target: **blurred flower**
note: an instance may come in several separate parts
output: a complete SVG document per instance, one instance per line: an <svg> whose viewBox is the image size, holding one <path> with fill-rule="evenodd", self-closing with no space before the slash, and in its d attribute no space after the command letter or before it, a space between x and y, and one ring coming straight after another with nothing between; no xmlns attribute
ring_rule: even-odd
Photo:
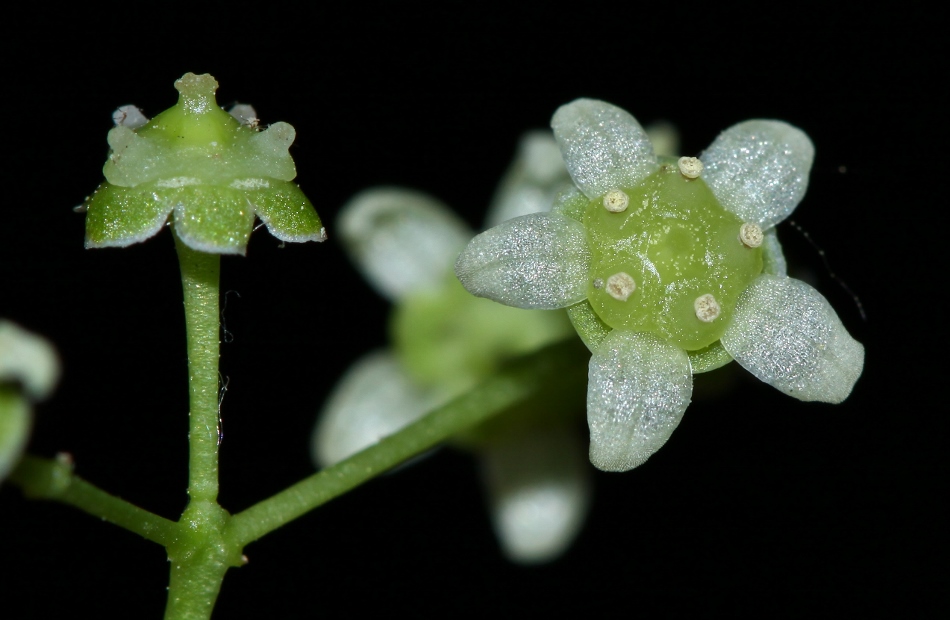
<svg viewBox="0 0 950 620"><path fill-rule="evenodd" d="M735 125L721 134L699 158L657 158L649 137L630 114L605 102L581 99L561 107L552 118L553 129L575 188L560 195L552 211L512 219L475 237L457 259L456 274L470 292L514 307L537 309L568 308L573 324L592 351L587 401L591 463L603 470L624 472L641 464L667 441L691 400L693 374L714 369L734 359L760 379L799 399L839 403L847 397L863 368L864 347L851 338L824 297L807 284L787 277L774 226L790 214L805 194L814 153L810 139L800 130L780 121L754 120Z"/></svg>
<svg viewBox="0 0 950 620"><path fill-rule="evenodd" d="M526 312L473 297L462 288L452 271L456 257L474 233L444 205L422 193L393 188L369 190L356 196L342 209L337 230L358 267L377 290L395 304L391 325L392 349L369 354L353 365L328 400L314 431L313 456L320 466L331 465L379 441L489 377L503 361L573 335L568 319L562 312ZM505 554L514 561L529 563L553 559L569 545L580 528L589 503L589 474L580 437L574 428L579 410L545 404L543 409L512 412L456 441L479 456L494 525ZM500 184L487 220L491 222L549 207L558 188L570 182L555 142L548 133L534 132L522 138L517 158Z"/></svg>
<svg viewBox="0 0 950 620"><path fill-rule="evenodd" d="M53 347L44 339L31 333L8 321L0 320L0 480L4 480L19 460L25 448L32 423L32 402L48 398L59 377L59 359Z"/></svg>
<svg viewBox="0 0 950 620"><path fill-rule="evenodd" d="M223 254L244 254L256 214L275 237L288 242L323 241L327 235L315 210L293 180L297 172L288 150L296 135L291 125L279 121L261 132L254 109L246 105L235 106L230 115L217 105L214 94L218 85L211 75L186 74L174 84L180 95L177 105L149 120L134 106L122 106L112 115L116 126L109 132L110 155L103 169L106 179L79 209L86 211L86 247L124 247L155 235L171 217L176 235L190 248L203 252Z"/></svg>

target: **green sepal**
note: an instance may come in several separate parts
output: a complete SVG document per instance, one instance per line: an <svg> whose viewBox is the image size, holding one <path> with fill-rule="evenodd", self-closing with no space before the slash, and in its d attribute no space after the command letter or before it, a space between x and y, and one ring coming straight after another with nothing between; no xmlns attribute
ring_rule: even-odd
<svg viewBox="0 0 950 620"><path fill-rule="evenodd" d="M694 375L716 370L734 360L723 347L719 340L701 349L687 351L690 360L691 370Z"/></svg>

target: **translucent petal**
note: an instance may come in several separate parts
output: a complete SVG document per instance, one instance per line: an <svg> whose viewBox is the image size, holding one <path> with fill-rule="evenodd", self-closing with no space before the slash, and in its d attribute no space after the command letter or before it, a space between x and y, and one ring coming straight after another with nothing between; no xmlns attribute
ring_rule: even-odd
<svg viewBox="0 0 950 620"><path fill-rule="evenodd" d="M700 157L705 167L701 176L725 208L736 214L744 220L757 223L765 229L782 221L794 210L806 192L809 174L814 157L814 148L808 136L799 129L781 121L767 120L750 120L733 126L720 134Z"/></svg>
<svg viewBox="0 0 950 620"><path fill-rule="evenodd" d="M602 101L587 99L579 99L558 108L552 119L552 127L568 170L575 183L590 199L600 196L612 189L634 186L656 170L657 162L652 145L646 133L634 117L622 109Z"/></svg>
<svg viewBox="0 0 950 620"><path fill-rule="evenodd" d="M351 367L337 385L327 402L316 425L312 440L312 455L318 466L332 465L368 447L416 420L439 403L440 398L417 388L391 353L379 350L362 358Z"/></svg>
<svg viewBox="0 0 950 620"><path fill-rule="evenodd" d="M583 446L573 428L554 427L545 430L535 429L516 438L499 442L491 442L481 453L482 470L488 493L494 527L504 552L510 560L521 563L537 563L553 560L569 546L580 530L589 507L590 495L590 477Z"/></svg>
<svg viewBox="0 0 950 620"><path fill-rule="evenodd" d="M342 209L338 222L338 231L352 258L375 288L390 300L395 300L411 292L440 286L459 253L473 234L468 227L443 204L422 193L394 188L379 188L362 192L349 201Z"/></svg>
<svg viewBox="0 0 950 620"><path fill-rule="evenodd" d="M586 298L586 280L590 259L584 226L578 222L558 214L536 213L509 220L475 237L462 252L456 264L456 274L465 288L474 295L487 298L515 307L535 309L550 309L563 308Z"/></svg>
<svg viewBox="0 0 950 620"><path fill-rule="evenodd" d="M680 422L691 397L692 379L688 357L685 351L651 335L615 329L607 336L590 359L587 403L590 434L590 459L593 465L605 471L625 471L639 466L663 445Z"/></svg>
<svg viewBox="0 0 950 620"><path fill-rule="evenodd" d="M796 279L763 274L749 286L738 302L732 323L720 341L739 364L763 381L800 400L839 403L849 395L863 368L864 348L848 334L834 310L823 296L810 286Z"/></svg>
<svg viewBox="0 0 950 620"><path fill-rule="evenodd" d="M557 191L566 184L571 185L571 180L564 165L559 148L551 133L546 131L531 131L522 136L515 159L500 183L488 212L485 224L486 228L492 227L506 220L531 213L549 211Z"/></svg>

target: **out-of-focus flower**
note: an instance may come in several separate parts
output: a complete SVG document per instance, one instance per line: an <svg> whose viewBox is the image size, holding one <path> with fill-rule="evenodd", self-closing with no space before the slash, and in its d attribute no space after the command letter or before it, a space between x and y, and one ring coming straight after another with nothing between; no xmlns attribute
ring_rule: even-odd
<svg viewBox="0 0 950 620"><path fill-rule="evenodd" d="M395 304L391 324L392 349L374 352L358 361L345 375L326 404L315 429L313 445L314 459L322 466L333 464L379 441L488 377L503 361L572 335L570 323L562 312L527 311L506 307L473 297L463 289L453 274L454 259L474 234L446 207L426 194L391 188L370 190L357 195L342 209L337 230L358 267L377 290ZM589 503L589 473L585 460L583 443L575 427L578 410L560 411L553 409L515 412L461 440L480 459L494 526L506 555L514 561L529 563L547 561L562 553L579 531ZM550 207L558 187L571 183L551 134L536 131L523 137L517 158L500 185L487 221L491 222Z"/></svg>
<svg viewBox="0 0 950 620"><path fill-rule="evenodd" d="M112 116L116 126L109 132L110 155L103 169L106 179L79 209L86 210L86 247L124 247L154 236L170 219L179 238L195 251L222 254L244 254L257 215L275 237L288 242L323 241L327 236L315 209L293 180L297 173L288 149L296 136L293 126L279 121L260 131L254 109L246 105L235 106L229 114L217 105L214 94L218 85L212 76L187 73L174 84L181 95L177 104L149 121L135 106L121 106Z"/></svg>
<svg viewBox="0 0 950 620"><path fill-rule="evenodd" d="M751 120L725 130L699 158L657 158L648 136L631 114L605 102L581 99L561 107L552 118L552 128L576 188L560 195L551 213L537 213L510 220L475 237L457 259L456 273L468 291L514 307L538 309L568 308L573 324L592 352L587 400L591 463L603 470L622 471L637 467L664 444L680 421L691 398L693 374L717 368L734 359L760 379L801 400L839 403L847 397L863 368L864 349L849 335L826 299L806 283L788 277L774 226L788 216L804 196L814 153L811 141L801 130L779 121Z"/></svg>
<svg viewBox="0 0 950 620"><path fill-rule="evenodd" d="M5 320L0 320L0 480L5 479L20 458L26 445L32 422L32 402L48 398L58 379L60 370L58 357L54 349L46 340L23 329L15 324Z"/></svg>

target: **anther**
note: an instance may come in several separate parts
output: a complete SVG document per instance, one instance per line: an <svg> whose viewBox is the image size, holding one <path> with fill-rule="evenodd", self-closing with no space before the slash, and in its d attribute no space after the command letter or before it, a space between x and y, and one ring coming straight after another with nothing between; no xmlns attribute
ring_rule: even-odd
<svg viewBox="0 0 950 620"><path fill-rule="evenodd" d="M618 189L607 191L603 198L603 205L607 211L614 213L619 213L624 211L628 208L629 202L629 197L622 191Z"/></svg>
<svg viewBox="0 0 950 620"><path fill-rule="evenodd" d="M747 247L754 248L759 247L763 241L763 233L759 225L751 222L747 222L742 225L740 229L739 236L740 241Z"/></svg>
<svg viewBox="0 0 950 620"><path fill-rule="evenodd" d="M678 161L678 166L682 175L688 178L693 179L698 178L701 174L704 167L703 163L698 158L692 157L681 157Z"/></svg>
<svg viewBox="0 0 950 620"><path fill-rule="evenodd" d="M607 279L606 286L606 290L611 297L620 301L626 301L636 288L636 284L632 277L624 272L619 272L612 275Z"/></svg>
<svg viewBox="0 0 950 620"><path fill-rule="evenodd" d="M694 307L697 318L701 321L708 323L713 321L718 318L721 312L721 308L718 302L712 294L704 294L694 300Z"/></svg>

